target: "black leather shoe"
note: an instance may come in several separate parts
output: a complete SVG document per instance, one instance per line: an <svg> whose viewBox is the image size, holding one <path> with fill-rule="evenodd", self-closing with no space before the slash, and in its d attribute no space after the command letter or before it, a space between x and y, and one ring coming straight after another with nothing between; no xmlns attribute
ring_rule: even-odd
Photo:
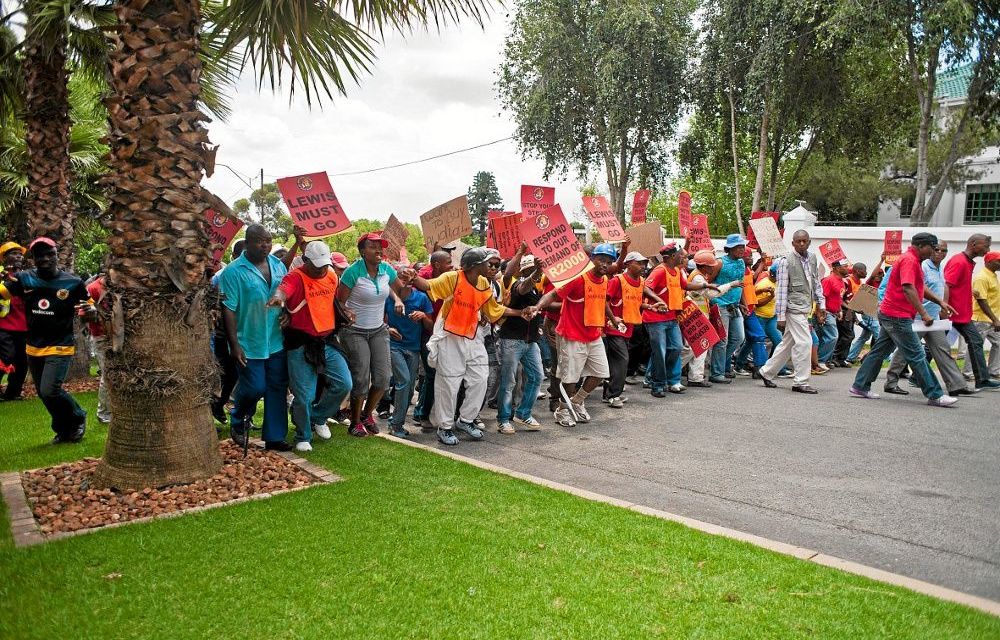
<svg viewBox="0 0 1000 640"><path fill-rule="evenodd" d="M776 383L771 380L770 380L765 377L761 376L761 379L765 388L777 388L778 386Z"/></svg>
<svg viewBox="0 0 1000 640"><path fill-rule="evenodd" d="M949 390L946 395L955 396L968 396L975 395L979 392L977 390L973 390L966 388L958 389L953 391Z"/></svg>
<svg viewBox="0 0 1000 640"><path fill-rule="evenodd" d="M687 384L688 387L711 388L712 384L709 382L704 380L698 381L691 381L689 380Z"/></svg>
<svg viewBox="0 0 1000 640"><path fill-rule="evenodd" d="M292 445L285 441L274 441L272 442L265 442L265 449L269 450L285 452L293 450L293 445Z"/></svg>
<svg viewBox="0 0 1000 640"><path fill-rule="evenodd" d="M793 392L808 394L817 394L818 392L816 389L807 384L802 385L796 385L791 388Z"/></svg>
<svg viewBox="0 0 1000 640"><path fill-rule="evenodd" d="M666 397L665 391L661 390L652 390L651 392L651 396L653 397L660 398Z"/></svg>
<svg viewBox="0 0 1000 640"><path fill-rule="evenodd" d="M716 384L731 384L733 381L725 377L710 377L709 382Z"/></svg>
<svg viewBox="0 0 1000 640"><path fill-rule="evenodd" d="M909 395L909 391L908 391L897 386L888 386L884 388L884 392L889 394L900 395Z"/></svg>

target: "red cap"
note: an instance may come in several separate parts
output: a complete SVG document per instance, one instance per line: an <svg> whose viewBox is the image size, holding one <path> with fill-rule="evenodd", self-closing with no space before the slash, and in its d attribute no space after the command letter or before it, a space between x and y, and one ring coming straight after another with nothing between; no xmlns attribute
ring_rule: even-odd
<svg viewBox="0 0 1000 640"><path fill-rule="evenodd" d="M342 253L336 252L331 252L331 258L333 266L344 269L348 268L350 264Z"/></svg>
<svg viewBox="0 0 1000 640"><path fill-rule="evenodd" d="M984 262L987 263L995 261L1000 261L1000 251L991 251L986 253L984 257Z"/></svg>
<svg viewBox="0 0 1000 640"><path fill-rule="evenodd" d="M669 242L660 248L659 253L664 255L673 253L679 249L678 245L674 242Z"/></svg>
<svg viewBox="0 0 1000 640"><path fill-rule="evenodd" d="M389 246L389 242L382 237L382 231L372 231L364 234L360 236L357 243L359 247L362 246L365 241L370 240L379 241L384 249Z"/></svg>
<svg viewBox="0 0 1000 640"><path fill-rule="evenodd" d="M48 247L56 248L56 244L55 241L47 237L42 236L35 239L29 244L28 251L31 252L36 246L41 245L50 246Z"/></svg>

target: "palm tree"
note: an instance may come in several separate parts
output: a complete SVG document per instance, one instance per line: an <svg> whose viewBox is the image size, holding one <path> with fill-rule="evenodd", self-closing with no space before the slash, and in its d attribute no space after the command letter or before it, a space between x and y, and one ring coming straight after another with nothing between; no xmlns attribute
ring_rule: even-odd
<svg viewBox="0 0 1000 640"><path fill-rule="evenodd" d="M214 154L199 107L203 67L198 55L201 21L196 0L119 0L116 9L119 24L110 58L111 96L107 102L110 124L109 225L112 350L105 363L113 418L105 451L95 479L98 484L126 489L192 481L215 474L222 465L208 405L215 376L209 345L211 296L205 273L211 257L202 215L209 200L200 186L203 173L214 169ZM241 67L253 66L262 85L268 78L273 89L282 85L282 72L289 73L291 90L302 87L309 102L344 91L346 77L356 80L373 64L376 39L386 28L397 31L469 17L481 25L487 0L229 0L215 17L209 40L221 43L222 52L242 52Z"/></svg>

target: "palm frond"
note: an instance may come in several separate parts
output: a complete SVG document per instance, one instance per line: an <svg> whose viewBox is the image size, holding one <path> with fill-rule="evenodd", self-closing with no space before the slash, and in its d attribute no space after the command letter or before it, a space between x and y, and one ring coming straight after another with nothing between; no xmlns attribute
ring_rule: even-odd
<svg viewBox="0 0 1000 640"><path fill-rule="evenodd" d="M489 11L490 3L486 0L342 0L338 4L349 7L351 13L362 26L382 34L388 28L400 32L411 31L414 27L434 25L438 29L451 23L457 23L463 19L471 19L479 26L483 25Z"/></svg>

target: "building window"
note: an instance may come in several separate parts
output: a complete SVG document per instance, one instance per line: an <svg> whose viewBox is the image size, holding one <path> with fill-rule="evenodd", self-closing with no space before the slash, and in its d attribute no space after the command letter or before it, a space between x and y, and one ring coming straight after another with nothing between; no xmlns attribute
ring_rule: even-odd
<svg viewBox="0 0 1000 640"><path fill-rule="evenodd" d="M964 217L964 224L995 224L1000 223L1000 184L995 183L991 184L966 184L966 199Z"/></svg>
<svg viewBox="0 0 1000 640"><path fill-rule="evenodd" d="M909 219L911 216L912 210L915 203L915 190L909 190L901 197L899 216L902 219Z"/></svg>

